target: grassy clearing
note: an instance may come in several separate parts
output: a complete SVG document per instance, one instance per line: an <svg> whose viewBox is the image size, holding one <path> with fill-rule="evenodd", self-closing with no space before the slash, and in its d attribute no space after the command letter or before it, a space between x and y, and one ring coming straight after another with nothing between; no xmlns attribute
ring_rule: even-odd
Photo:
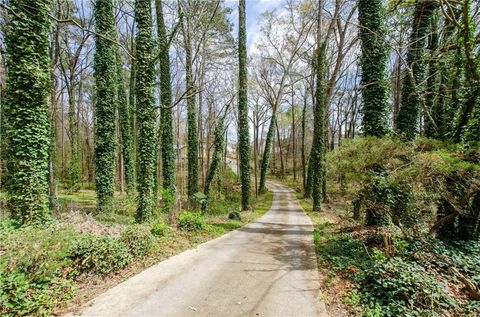
<svg viewBox="0 0 480 317"><path fill-rule="evenodd" d="M86 214L82 212L60 212L56 220L43 228L29 227L16 228L7 217L0 221L0 297L0 315L5 316L46 316L63 313L74 310L94 296L150 266L162 260L215 238L240 227L260 216L268 210L272 202L273 194L269 193L259 197L254 203L254 211L242 214L242 220L228 220L228 214L239 202L239 195L234 193L230 195L231 203L227 205L214 200L212 204L211 213L204 216L194 212L185 212L177 217L177 221L169 225L165 223L166 214L155 223L141 225L133 224L134 204L128 198L117 198L116 207L111 213L98 215ZM67 199L90 203L94 196L88 191L82 191L73 195L68 195ZM219 196L219 200L225 197Z"/></svg>

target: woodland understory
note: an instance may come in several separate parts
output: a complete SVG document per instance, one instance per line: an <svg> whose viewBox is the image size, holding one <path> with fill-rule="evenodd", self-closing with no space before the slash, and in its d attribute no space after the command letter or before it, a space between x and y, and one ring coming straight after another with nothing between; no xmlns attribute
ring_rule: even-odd
<svg viewBox="0 0 480 317"><path fill-rule="evenodd" d="M314 225L313 238L319 266L322 295L331 316L480 316L480 3L475 0L284 0L276 2L209 0L0 0L0 314L7 316L44 316L72 311L103 290L161 260L245 225L269 210L274 195L267 190L267 179L291 185Z"/></svg>

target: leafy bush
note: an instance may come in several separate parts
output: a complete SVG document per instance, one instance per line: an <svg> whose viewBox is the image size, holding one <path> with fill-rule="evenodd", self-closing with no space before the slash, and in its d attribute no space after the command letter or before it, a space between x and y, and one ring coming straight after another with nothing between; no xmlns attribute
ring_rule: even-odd
<svg viewBox="0 0 480 317"><path fill-rule="evenodd" d="M161 210L162 213L171 213L174 209L176 201L176 196L174 192L167 188L168 189L162 189L161 194L162 197Z"/></svg>
<svg viewBox="0 0 480 317"><path fill-rule="evenodd" d="M327 173L330 178L335 178L344 175L347 181L362 181L369 176L368 171L375 169L381 168L385 170L393 170L411 160L414 154L413 149L402 141L392 138L363 137L352 140L345 141L342 146L327 154Z"/></svg>
<svg viewBox="0 0 480 317"><path fill-rule="evenodd" d="M109 274L125 267L130 262L131 258L130 254L128 254L125 244L117 239L109 236L88 234L83 236L72 248L67 258L72 261L72 271L69 273L73 276L77 276L85 273L98 274Z"/></svg>
<svg viewBox="0 0 480 317"><path fill-rule="evenodd" d="M154 236L158 237L162 237L167 235L170 231L170 227L166 224L161 222L157 222L153 224L152 225L151 232Z"/></svg>
<svg viewBox="0 0 480 317"><path fill-rule="evenodd" d="M328 237L328 241L320 241L321 235L325 233L316 229L314 232L314 240L317 251L321 258L322 259L327 261L333 270L338 271L346 270L355 266L357 267L370 262L363 245L362 241L355 239L349 234L333 235Z"/></svg>
<svg viewBox="0 0 480 317"><path fill-rule="evenodd" d="M194 213L186 211L181 214L180 214L178 219L179 223L178 226L181 230L188 231L197 231L205 229L206 225L205 221L202 215L198 213Z"/></svg>
<svg viewBox="0 0 480 317"><path fill-rule="evenodd" d="M78 238L79 234L69 227L56 225L51 225L46 228L24 227L14 230L5 223L0 230L0 249L2 253L0 257L0 316L24 316L28 315L39 316L48 316L53 307L73 297L74 285L63 275L70 262L65 257L74 239Z"/></svg>
<svg viewBox="0 0 480 317"><path fill-rule="evenodd" d="M379 257L369 266L364 268L362 274L358 277L362 290L362 296L368 302L372 302L382 306L385 316L423 316L430 315L432 311L440 312L454 307L455 303L448 293L446 285L433 277L432 274L427 272L424 267L416 262L405 260L399 257L393 257L389 259Z"/></svg>
<svg viewBox="0 0 480 317"><path fill-rule="evenodd" d="M433 238L421 240L393 240L398 256L388 257L385 252L374 247L368 247L368 237L363 234L354 238L351 233L336 232L328 232L318 225L314 232L314 240L319 258L329 264L329 268L334 271L339 271L354 282L354 287L347 292L343 302L355 309L362 308L362 316L444 316L448 312L453 316L477 316L480 312L480 305L450 292L446 284L451 283L457 285L459 283L449 270L452 266L456 268L478 287L480 283L480 242L447 243Z"/></svg>
<svg viewBox="0 0 480 317"><path fill-rule="evenodd" d="M330 179L341 180L341 188L353 190L354 216L359 219L361 209L367 213L367 224L390 224L390 221L382 221L383 216L391 217L395 224L415 234L428 230L431 225L444 216L441 210L448 209L445 214L449 214L454 210L462 210L458 225L452 226L453 229L437 228L440 236L455 236L463 240L476 239L480 234L480 230L466 227L463 223L477 223L480 195L472 195L476 189L478 193L478 179L480 179L480 166L473 156L465 152L457 145L451 143L421 138L412 143L405 143L397 139L388 137L383 138L365 137L345 142L342 146L328 154L328 175ZM436 210L440 210L437 216ZM347 186L349 181L351 186Z"/></svg>
<svg viewBox="0 0 480 317"><path fill-rule="evenodd" d="M27 273L16 270L11 271L5 270L2 266L0 273L0 314L3 316L49 316L52 309L57 305L72 298L74 289L73 284L69 281L60 276L56 276L56 274L44 274L37 276L31 273Z"/></svg>
<svg viewBox="0 0 480 317"><path fill-rule="evenodd" d="M130 254L134 256L144 256L152 249L154 241L154 237L151 232L151 227L147 225L136 224L127 227L122 233L121 237L121 241L125 243Z"/></svg>

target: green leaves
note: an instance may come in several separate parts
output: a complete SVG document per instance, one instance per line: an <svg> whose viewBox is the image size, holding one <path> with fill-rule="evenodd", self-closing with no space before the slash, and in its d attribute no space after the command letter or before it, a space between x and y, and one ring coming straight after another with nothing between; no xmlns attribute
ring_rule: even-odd
<svg viewBox="0 0 480 317"><path fill-rule="evenodd" d="M186 231L196 231L203 230L206 228L206 224L204 219L202 215L198 213L195 213L186 211L179 215L178 220L178 225L179 229Z"/></svg>
<svg viewBox="0 0 480 317"><path fill-rule="evenodd" d="M115 173L115 128L116 98L116 54L114 41L116 37L114 12L113 7L113 0L97 0L95 3L96 32L102 36L96 36L96 49L94 59L94 72L96 92L95 115L95 161L96 165L95 176L97 195L98 199L97 204L100 211L109 207L113 198L115 187L114 181Z"/></svg>
<svg viewBox="0 0 480 317"><path fill-rule="evenodd" d="M21 223L43 223L49 219L48 198L48 157L50 141L47 97L50 89L49 31L51 23L50 14L51 0L30 1L26 0L13 0L8 4L14 13L9 16L10 24L5 38L7 43L6 61L8 70L6 101L4 111L5 119L4 132L5 138L4 142L6 164L8 175L6 186L9 207L13 216Z"/></svg>
<svg viewBox="0 0 480 317"><path fill-rule="evenodd" d="M238 132L239 144L240 172L242 191L242 210L246 210L250 209L250 191L251 187L250 172L250 167L249 162L250 158L249 123L248 115L247 84L247 57L246 40L247 36L246 31L246 5L245 0L240 0L239 5L239 84L238 117Z"/></svg>
<svg viewBox="0 0 480 317"><path fill-rule="evenodd" d="M168 189L174 195L176 191L175 185L176 181L175 176L175 157L173 133L172 110L171 106L172 100L171 78L170 71L170 62L168 44L168 38L164 21L162 3L162 1L157 1L156 4L158 25L157 25L160 54L159 55L160 79L160 100L161 108L160 119L161 149L163 180L163 185L164 189ZM191 99L188 104L191 108ZM153 76L152 78L152 86L153 84Z"/></svg>
<svg viewBox="0 0 480 317"><path fill-rule="evenodd" d="M157 139L156 135L154 91L154 66L150 59L153 54L152 20L151 9L151 1L147 0L135 0L135 20L137 24L136 45L136 111L136 120L138 128L138 148L137 175L138 205L136 219L139 222L144 222L150 220L153 214L153 210L155 203L156 193L154 192L155 180L156 150Z"/></svg>
<svg viewBox="0 0 480 317"><path fill-rule="evenodd" d="M388 52L386 46L385 31L385 14L382 0L358 0L360 26L359 31L362 44L362 53L360 61L362 72L361 83L363 103L363 126L364 134L368 136L376 136L381 137L388 133L389 127L388 84L385 77L386 76Z"/></svg>

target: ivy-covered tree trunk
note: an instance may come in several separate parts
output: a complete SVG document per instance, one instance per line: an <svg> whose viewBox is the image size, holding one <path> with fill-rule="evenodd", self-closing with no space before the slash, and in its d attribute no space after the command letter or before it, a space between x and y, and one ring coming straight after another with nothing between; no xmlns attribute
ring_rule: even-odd
<svg viewBox="0 0 480 317"><path fill-rule="evenodd" d="M358 5L360 26L359 30L362 47L362 52L360 62L362 72L361 83L363 103L363 128L365 135L383 137L389 130L389 119L388 88L387 83L385 78L387 66L388 53L385 42L385 29L384 20L385 14L382 0L359 0Z"/></svg>
<svg viewBox="0 0 480 317"><path fill-rule="evenodd" d="M387 66L388 53L385 41L385 14L382 0L360 0L358 3L359 8L360 36L362 48L362 53L360 62L362 71L361 83L363 103L363 128L365 136L372 136L383 137L389 132L389 120L388 87L385 77ZM368 208L366 211L366 221L367 225L385 225L384 214L374 208ZM372 192L376 195L381 195L383 188L372 186ZM358 217L358 205L355 216Z"/></svg>
<svg viewBox="0 0 480 317"><path fill-rule="evenodd" d="M480 147L480 106L478 101L480 98L480 96L476 96L476 103L477 105L470 117L468 124L464 132L463 136L463 140L462 140L466 147L471 148Z"/></svg>
<svg viewBox="0 0 480 317"><path fill-rule="evenodd" d="M192 54L191 47L189 21L188 18L186 24L182 24L183 35L184 39L185 49L186 75L185 73L186 81L186 88L188 93L187 102L187 135L188 143L187 141L188 163L188 188L187 193L189 198L191 199L195 193L199 192L199 181L198 146L197 119L195 101L195 84L193 80Z"/></svg>
<svg viewBox="0 0 480 317"><path fill-rule="evenodd" d="M79 147L78 141L79 139L79 134L76 110L75 103L75 94L74 73L70 73L70 78L67 82L68 102L68 134L70 142L70 160L68 161L67 180L67 184L68 190L73 191L78 191L80 188L80 184L81 172L80 168Z"/></svg>
<svg viewBox="0 0 480 317"><path fill-rule="evenodd" d="M218 119L217 125L214 132L214 149L213 156L207 175L205 183L204 191L204 195L206 196L205 200L202 204L202 211L204 214L207 210L208 204L210 197L211 186L214 179L217 174L222 159L222 155L224 147L224 138L223 138L225 130L224 124L226 115L228 108L227 108L224 115Z"/></svg>
<svg viewBox="0 0 480 317"><path fill-rule="evenodd" d="M377 168L369 171L369 179L364 187L368 188L366 199L376 203L371 206L367 206L365 214L365 224L368 226L386 226L390 225L392 221L389 212L388 208L384 206L389 200L388 196L389 194L389 189L387 184L388 176L388 171L383 168ZM362 200L357 203L362 203Z"/></svg>
<svg viewBox="0 0 480 317"><path fill-rule="evenodd" d="M475 38L475 22L473 18L472 7L472 0L462 2L462 37L461 41L465 55L464 68L465 66L465 77L467 85L469 86L464 107L460 113L455 136L455 139L461 138L465 146L469 148L480 147L480 61L480 53L478 50L478 37Z"/></svg>
<svg viewBox="0 0 480 317"><path fill-rule="evenodd" d="M172 120L172 107L171 109L172 97L170 67L169 50L169 46L163 14L163 7L162 0L156 0L157 22L157 27L160 55L159 53L160 74L160 86L161 92L160 96L161 108L160 122L161 140L162 172L163 174L163 189L169 192L167 195L175 195L175 157Z"/></svg>
<svg viewBox="0 0 480 317"><path fill-rule="evenodd" d="M57 150L57 146L56 142L57 138L57 85L56 81L55 68L58 64L60 51L59 38L59 24L54 29L53 38L50 47L50 79L51 81L49 101L50 113L49 111L50 129L50 137L49 160L48 187L49 185L49 206L52 211L59 207L58 203L57 182L57 168L56 164ZM59 10L55 10L57 17L59 14ZM1 93L1 86L0 88L0 95Z"/></svg>
<svg viewBox="0 0 480 317"><path fill-rule="evenodd" d="M417 0L414 15L407 56L407 68L405 72L403 80L401 106L399 112L397 123L398 130L404 135L406 140L413 140L418 132L418 125L421 106L423 102L423 82L425 78L426 66L426 46L429 29L431 22L438 4L436 0Z"/></svg>
<svg viewBox="0 0 480 317"><path fill-rule="evenodd" d="M246 5L245 0L239 0L239 90L238 119L239 149L240 169L242 192L242 210L245 211L250 209L250 191L251 185L249 164L250 154L249 129L248 124L248 112L247 89L247 68L246 29Z"/></svg>
<svg viewBox="0 0 480 317"><path fill-rule="evenodd" d="M155 79L154 74L153 54L154 46L152 32L152 25L151 0L135 0L135 21L137 25L136 42L136 77L135 81L136 87L136 122L138 129L138 151L137 180L138 202L136 218L137 222L143 222L151 219L155 202L154 183L156 158L154 145L156 141L156 118L154 92Z"/></svg>
<svg viewBox="0 0 480 317"><path fill-rule="evenodd" d="M312 198L313 177L313 170L314 172L313 166L311 163L312 153L312 149L311 149L309 157L309 161L307 167L307 173L305 182L304 193L304 198ZM313 144L315 140L313 138L312 143Z"/></svg>
<svg viewBox="0 0 480 317"><path fill-rule="evenodd" d="M136 63L135 58L131 57L130 63L129 86L129 91L128 100L129 108L131 112L131 122L132 140L133 146L132 144L133 157L134 163L136 168L137 158L137 133L138 131L136 121ZM135 42L135 38L133 35L132 38L131 44L132 50L132 55L136 56ZM136 176L136 169L135 171L135 178Z"/></svg>
<svg viewBox="0 0 480 317"><path fill-rule="evenodd" d="M307 99L307 95L305 92L304 105L303 103L302 116L302 120L301 127L302 125L301 134L301 149L302 171L302 179L304 191L306 188L307 169L306 156L306 146L305 141L306 131L306 115Z"/></svg>
<svg viewBox="0 0 480 317"><path fill-rule="evenodd" d="M326 82L325 78L326 74L326 41L320 42L320 36L318 36L318 46L315 58L316 87L315 96L314 126L312 147L310 156L309 169L311 168L311 191L313 202L313 211L320 211L322 198L323 176L324 178L325 150L325 98Z"/></svg>
<svg viewBox="0 0 480 317"><path fill-rule="evenodd" d="M117 104L120 122L120 127L121 145L124 169L126 188L126 192L130 195L134 193L135 189L135 163L133 149L133 141L131 113L130 104L129 106L125 85L125 78L123 68L123 64L118 47L116 49L116 80Z"/></svg>
<svg viewBox="0 0 480 317"><path fill-rule="evenodd" d="M272 146L274 133L274 129L276 125L276 115L274 109L270 122L269 129L268 129L265 141L265 146L263 154L262 161L259 186L258 191L259 194L264 193L266 189L266 177L268 170L269 162L270 158L270 154Z"/></svg>
<svg viewBox="0 0 480 317"><path fill-rule="evenodd" d="M52 0L10 0L9 25L5 38L7 46L6 56L7 76L7 91L4 111L5 121L5 155L8 174L6 185L8 205L13 217L17 219L21 224L34 223L41 223L49 219L48 165L50 141L48 107L48 97L51 81L49 49L49 34L51 23L50 13Z"/></svg>
<svg viewBox="0 0 480 317"><path fill-rule="evenodd" d="M438 71L439 65L438 56L436 56L439 42L437 18L434 18L430 27L431 31L429 36L428 47L430 53L429 56L427 82L425 93L425 109L430 113L425 115L425 136L433 138L440 138L442 131L440 128L442 122L443 112L443 106L440 98L435 94L439 92L438 90ZM432 120L428 120L430 116Z"/></svg>
<svg viewBox="0 0 480 317"><path fill-rule="evenodd" d="M108 207L112 203L115 187L114 179L115 177L115 150L116 146L115 135L116 81L116 65L115 46L114 42L116 38L115 21L113 0L96 0L94 9L96 29L97 35L95 39L96 45L94 60L94 73L96 90L95 115L95 174L97 197L97 208L101 210Z"/></svg>
<svg viewBox="0 0 480 317"><path fill-rule="evenodd" d="M475 36L476 26L472 5L476 1L466 0L452 5L452 10L456 17L456 22L454 25L458 28L457 49L461 50L460 60L458 66L463 67L463 75L461 89L463 97L456 113L453 135L453 141L458 142L463 141L468 146L471 141L478 140L478 122L475 122L479 115L474 113L478 108L478 103L480 96L480 54L477 48L478 40ZM474 119L473 126L471 123L471 119ZM464 131L470 129L471 131Z"/></svg>

